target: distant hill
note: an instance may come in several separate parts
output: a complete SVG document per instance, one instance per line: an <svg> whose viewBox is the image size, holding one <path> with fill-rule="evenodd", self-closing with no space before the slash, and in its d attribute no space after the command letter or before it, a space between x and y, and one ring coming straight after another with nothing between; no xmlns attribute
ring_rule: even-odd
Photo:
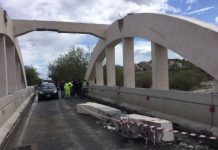
<svg viewBox="0 0 218 150"><path fill-rule="evenodd" d="M184 59L183 60L179 59L169 59L168 61L169 69L172 70L190 69L199 68L197 67L188 61ZM136 72L145 71L150 71L151 73L152 67L152 61L147 61L149 62L143 61L137 64L135 64L135 70Z"/></svg>
<svg viewBox="0 0 218 150"><path fill-rule="evenodd" d="M187 91L194 91L199 92L206 91L210 92L213 87L214 86L206 86L201 82L206 83L211 83L214 79L204 71L190 62L184 59L170 59L168 60L169 74L169 83L170 89L182 90ZM142 62L135 64L135 68L136 74L135 78L136 80L136 87L149 88L151 87L152 83L152 61L146 62L147 61L142 61Z"/></svg>
<svg viewBox="0 0 218 150"><path fill-rule="evenodd" d="M149 62L143 61L137 64L135 64L135 69L136 73L138 71L151 71L152 69L151 64Z"/></svg>
<svg viewBox="0 0 218 150"><path fill-rule="evenodd" d="M186 91L203 92L208 91L206 92L211 92L213 88L212 84L214 79L209 75L201 69L184 59L183 60L179 59L170 59L168 60L169 68L169 85L170 89ZM150 88L152 85L152 61L146 62L147 61L142 61L142 62L135 64L135 79L136 87L143 88ZM123 66L116 65L116 85L119 86L123 86L124 79L123 70ZM104 65L104 81L105 85L107 84L106 65Z"/></svg>

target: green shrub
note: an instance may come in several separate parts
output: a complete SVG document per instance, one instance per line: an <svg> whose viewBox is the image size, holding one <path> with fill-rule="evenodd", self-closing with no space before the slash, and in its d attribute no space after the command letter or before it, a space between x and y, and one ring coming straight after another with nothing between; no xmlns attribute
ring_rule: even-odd
<svg viewBox="0 0 218 150"><path fill-rule="evenodd" d="M136 87L145 88L150 88L152 84L152 77L151 72L145 71L141 72L136 72L135 77Z"/></svg>
<svg viewBox="0 0 218 150"><path fill-rule="evenodd" d="M177 70L175 69L169 70L169 83L170 89L175 89L180 90L187 91L199 88L201 88L200 85L201 82L207 81L211 79L211 77L203 71L195 67L191 67L187 69L183 69ZM152 73L148 71L143 71L139 72L136 72L135 75L135 79L136 87L143 88L150 88L152 85ZM116 68L116 85L119 86L123 86L123 67L117 65ZM106 74L106 68L104 65L104 80L106 86L107 75Z"/></svg>
<svg viewBox="0 0 218 150"><path fill-rule="evenodd" d="M119 86L123 86L124 85L123 80L123 67L122 66L118 66L117 64L116 69L116 85Z"/></svg>
<svg viewBox="0 0 218 150"><path fill-rule="evenodd" d="M170 89L175 89L187 91L200 87L200 83L204 81L207 81L208 79L207 75L205 73L198 69L191 69L189 70L171 70L169 75L169 79Z"/></svg>

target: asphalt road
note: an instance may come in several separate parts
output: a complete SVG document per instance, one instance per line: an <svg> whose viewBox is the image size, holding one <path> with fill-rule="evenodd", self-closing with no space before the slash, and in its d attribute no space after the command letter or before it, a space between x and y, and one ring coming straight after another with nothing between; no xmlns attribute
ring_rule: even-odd
<svg viewBox="0 0 218 150"><path fill-rule="evenodd" d="M86 102L86 100L75 98L68 100L61 99L57 100L37 102L37 97L33 103L25 114L8 145L7 149L11 149L22 146L32 145L36 146L38 150L133 150L150 149L148 150L156 149L160 150L177 149L192 149L194 148L185 148L191 145L183 145L188 143L182 141L175 143L171 144L167 144L154 146L150 142L146 147L144 140L137 140L127 139L123 137L119 134L109 130L103 128L97 119L88 115L80 114L76 114L76 104ZM187 141L193 145L199 146L199 140L188 139ZM204 146L204 144L200 144L202 145L197 149L210 149Z"/></svg>
<svg viewBox="0 0 218 150"><path fill-rule="evenodd" d="M121 149L119 150L135 149L133 150L143 149L144 145L143 141L138 142L136 146L130 141L129 141L118 134L111 131L105 129L100 125L98 124L98 120L90 116L76 113L76 104L79 103L85 102L85 100L79 99L73 98L75 99L65 100L61 99L57 100L37 102L37 97L35 101L25 115L21 122L12 139L8 145L8 149L28 145L37 145L39 150L104 150Z"/></svg>

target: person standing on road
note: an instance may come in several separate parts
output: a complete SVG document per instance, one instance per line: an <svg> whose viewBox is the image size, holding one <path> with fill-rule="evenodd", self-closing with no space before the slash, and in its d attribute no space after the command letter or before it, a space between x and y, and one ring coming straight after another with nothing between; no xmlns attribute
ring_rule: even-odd
<svg viewBox="0 0 218 150"><path fill-rule="evenodd" d="M78 96L81 97L82 97L82 83L80 79L78 79Z"/></svg>
<svg viewBox="0 0 218 150"><path fill-rule="evenodd" d="M72 87L71 85L71 96L74 96L74 90L73 92L74 87L73 80L71 82Z"/></svg>
<svg viewBox="0 0 218 150"><path fill-rule="evenodd" d="M65 82L64 87L64 98L67 99L67 82Z"/></svg>
<svg viewBox="0 0 218 150"><path fill-rule="evenodd" d="M75 94L78 94L78 84L76 80L74 80L73 83L73 96L75 96Z"/></svg>
<svg viewBox="0 0 218 150"><path fill-rule="evenodd" d="M83 90L82 90L84 98L86 95L87 97L88 91L88 86L89 84L87 80L84 80L83 83Z"/></svg>
<svg viewBox="0 0 218 150"><path fill-rule="evenodd" d="M71 95L71 91L72 83L70 82L66 82L64 86L65 94L65 99L70 99Z"/></svg>
<svg viewBox="0 0 218 150"><path fill-rule="evenodd" d="M59 88L60 86L61 97L64 98L64 84L63 79L60 83Z"/></svg>

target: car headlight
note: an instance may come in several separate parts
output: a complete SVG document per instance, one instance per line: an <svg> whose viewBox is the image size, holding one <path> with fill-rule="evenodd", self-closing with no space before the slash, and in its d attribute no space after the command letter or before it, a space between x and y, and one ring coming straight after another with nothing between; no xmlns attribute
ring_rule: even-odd
<svg viewBox="0 0 218 150"><path fill-rule="evenodd" d="M57 93L57 90L55 90L54 93Z"/></svg>
<svg viewBox="0 0 218 150"><path fill-rule="evenodd" d="M41 91L39 91L39 94L43 94L43 92Z"/></svg>

